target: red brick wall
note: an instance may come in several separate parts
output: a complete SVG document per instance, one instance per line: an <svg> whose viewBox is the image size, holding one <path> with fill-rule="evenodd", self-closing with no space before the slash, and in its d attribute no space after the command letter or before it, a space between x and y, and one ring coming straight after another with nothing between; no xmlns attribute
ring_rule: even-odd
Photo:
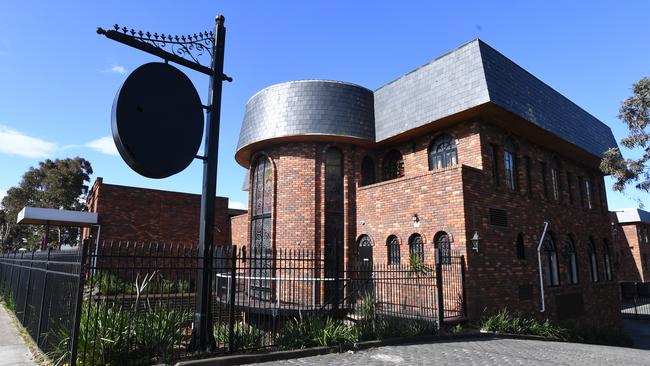
<svg viewBox="0 0 650 366"><path fill-rule="evenodd" d="M503 145L507 132L484 121L468 121L445 130L427 134L389 146L383 145L374 149L309 142L278 144L259 152L267 155L273 162L275 181L273 219L275 249L302 248L322 250L324 241L324 154L329 146L338 146L344 152L344 176L346 263L355 255L357 237L365 233L374 240L374 263L387 263L386 240L392 233L400 238L402 263L408 260L408 237L415 232L421 234L425 242L425 258L434 257L433 237L440 230L452 235L452 247L466 256L466 297L470 320L478 320L484 311L492 312L505 307L539 316L539 286L535 236L540 237L544 220L550 221L549 230L554 234L560 263L560 287L547 287L547 316L557 317L556 300L561 295L581 293L585 315L570 321L620 326L616 272L613 281L604 281L603 239L609 240L612 263L615 251L604 193L604 180L597 168L554 153L518 136L509 136L516 141L519 164L519 191L509 193L504 183ZM393 149L399 150L404 158L405 177L361 187L361 162L366 155L375 160L377 179L381 177L383 155ZM438 171L428 171L427 147L440 132L451 134L457 144L458 166ZM560 160L561 199L544 198L540 162L546 162L548 190L552 190L550 172L552 157ZM578 262L579 285L567 284L567 262L563 253L566 234L573 234ZM587 242L591 235L597 240L600 283L590 283ZM593 208L588 210L578 187L578 177L590 176L594 185ZM490 207L504 209L508 212L508 227L502 228L489 224L488 211ZM495 185L492 180L493 161L489 144L496 144L500 185ZM526 260L517 260L515 242L520 231L524 237ZM528 194L524 156L530 157L532 191ZM469 250L470 238L475 232L481 237L479 253ZM523 301L519 298L520 284L532 287L532 298ZM573 203L568 194L567 172L572 174ZM414 226L412 214L419 216L418 227Z"/></svg>
<svg viewBox="0 0 650 366"><path fill-rule="evenodd" d="M650 268L647 267L650 265L650 243L645 243L645 240L639 243L639 229L646 228L650 232L650 225L646 225L642 223L633 223L620 225L622 231L621 235L624 243L626 244L623 248L625 249L621 255L621 268L622 275L620 281L645 282L650 282ZM647 261L646 265L643 264L644 255Z"/></svg>
<svg viewBox="0 0 650 366"><path fill-rule="evenodd" d="M230 218L232 236L231 243L240 247L244 245L249 246L249 219L248 214L244 214L236 216Z"/></svg>
<svg viewBox="0 0 650 366"><path fill-rule="evenodd" d="M89 197L87 206L90 212L98 212L98 218L101 229L100 241L107 241L153 242L198 244L200 205L200 195L106 184L98 178ZM230 219L228 215L228 199L223 197L216 197L215 208L215 226L214 241L215 245L229 245L231 238Z"/></svg>
<svg viewBox="0 0 650 366"><path fill-rule="evenodd" d="M604 237L612 244L611 227L605 200L594 195L594 209L587 209L580 201L580 194L577 188L577 176L593 175L595 184L595 192L602 191L604 184L602 174L593 167L586 167L563 156L556 156L550 151L541 148L530 141L511 136L517 143L518 149L516 153L519 159L519 192L510 192L506 189L504 180L503 145L506 132L488 124L483 124L481 130L482 152L485 170L465 169L463 175L467 233L472 235L475 229L482 238L479 253L470 253L467 258L467 293L468 309L471 318L478 318L485 309L491 311L504 307L536 314L539 306L539 283L536 253L538 243L532 239L533 235L541 237L544 221L549 221L549 232L554 234L560 266L560 287L546 287L548 315L554 317L556 296L567 293L582 293L585 306L585 315L581 321L620 326L618 299L618 289L614 272L614 281L606 281L604 273L603 242ZM563 184L562 199L558 202L550 198L544 198L540 162L547 162L547 184L551 190L550 161L554 156L560 160L560 180ZM578 262L579 284L570 286L567 279L567 261L564 255L564 241L567 234L573 234ZM591 235L596 239L600 282L594 284L590 282L587 241ZM490 225L488 211L490 207L505 209L508 213L508 228ZM492 180L492 155L489 147L490 143L498 145L498 163L500 183L497 187ZM526 260L517 260L515 241L519 232L523 233L525 246ZM531 161L532 195L528 196L524 161L523 156L529 156ZM519 301L519 285L531 285L533 289L532 300ZM572 173L574 204L570 203L566 180L567 171ZM611 303L609 307L604 307L596 300L600 296L608 297L604 302ZM610 247L612 262L614 258L614 248Z"/></svg>

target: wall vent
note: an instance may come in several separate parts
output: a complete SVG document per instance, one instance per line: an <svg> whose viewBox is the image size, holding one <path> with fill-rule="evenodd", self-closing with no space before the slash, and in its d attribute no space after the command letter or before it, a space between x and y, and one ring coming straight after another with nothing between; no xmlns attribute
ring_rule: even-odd
<svg viewBox="0 0 650 366"><path fill-rule="evenodd" d="M490 224L495 226L506 227L508 226L507 215L507 211L502 209L490 208L489 209L489 216Z"/></svg>

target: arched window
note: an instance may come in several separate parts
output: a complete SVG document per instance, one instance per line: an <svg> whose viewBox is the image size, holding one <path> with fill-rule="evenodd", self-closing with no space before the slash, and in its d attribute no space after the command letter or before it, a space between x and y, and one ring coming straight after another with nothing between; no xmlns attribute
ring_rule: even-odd
<svg viewBox="0 0 650 366"><path fill-rule="evenodd" d="M362 162L361 171L362 178L361 176L361 185L363 186L375 183L375 166L374 162L372 158L368 156L365 156Z"/></svg>
<svg viewBox="0 0 650 366"><path fill-rule="evenodd" d="M553 158L551 161L551 182L552 196L555 201L561 201L561 196L560 173L560 166L559 162L557 158Z"/></svg>
<svg viewBox="0 0 650 366"><path fill-rule="evenodd" d="M388 265L400 265L400 245L397 236L392 235L387 238Z"/></svg>
<svg viewBox="0 0 650 366"><path fill-rule="evenodd" d="M429 170L441 169L456 165L457 165L457 150L455 142L451 136L445 134L439 136L432 141L428 149L428 160Z"/></svg>
<svg viewBox="0 0 650 366"><path fill-rule="evenodd" d="M518 171L516 153L514 142L509 138L505 140L504 147L504 167L506 186L508 190L513 192L518 190Z"/></svg>
<svg viewBox="0 0 650 366"><path fill-rule="evenodd" d="M544 242L543 246L545 257L545 274L547 285L552 286L559 286L559 271L557 253L557 249L554 238L551 233L547 233Z"/></svg>
<svg viewBox="0 0 650 366"><path fill-rule="evenodd" d="M330 148L326 151L325 158L325 251L324 255L325 259L325 275L330 278L340 275L336 271L343 271L343 265L344 221L344 203L343 180L343 153L337 148ZM331 287L325 290L329 291L328 296L333 296L334 287Z"/></svg>
<svg viewBox="0 0 650 366"><path fill-rule="evenodd" d="M605 279L610 282L613 278L611 264L611 259L610 254L609 243L607 239L603 239L603 248L604 254L603 252L604 260L604 267Z"/></svg>
<svg viewBox="0 0 650 366"><path fill-rule="evenodd" d="M590 276L592 282L598 282L599 280L598 272L597 257L596 246L593 237L590 237L588 243L588 250L590 266Z"/></svg>
<svg viewBox="0 0 650 366"><path fill-rule="evenodd" d="M383 179L388 180L398 178L404 176L404 164L402 154L396 150L392 150L386 154L383 161Z"/></svg>
<svg viewBox="0 0 650 366"><path fill-rule="evenodd" d="M517 236L516 241L516 247L517 259L520 260L525 260L525 250L524 237L523 233L519 233Z"/></svg>
<svg viewBox="0 0 650 366"><path fill-rule="evenodd" d="M573 240L571 236L567 234L564 244L564 249L567 262L567 279L569 284L578 284L579 280L578 278L577 257Z"/></svg>
<svg viewBox="0 0 650 366"><path fill-rule="evenodd" d="M418 259L420 263L424 263L424 249L423 240L421 235L417 233L410 235L408 242L409 246L409 255Z"/></svg>
<svg viewBox="0 0 650 366"><path fill-rule="evenodd" d="M593 186L592 181L590 177L586 176L584 179L584 183L585 187L584 187L586 198L586 204L588 209L593 209L594 205L593 200Z"/></svg>
<svg viewBox="0 0 650 366"><path fill-rule="evenodd" d="M256 279L251 281L251 295L255 297L266 299L270 299L271 291L271 259L272 237L272 224L271 217L273 202L273 172L270 160L265 156L260 156L253 165L252 176L252 190L251 195L252 201L252 213L250 230L251 250L250 256L252 277Z"/></svg>
<svg viewBox="0 0 650 366"><path fill-rule="evenodd" d="M443 231L439 231L434 237L435 249L439 251L441 264L451 265L451 247L449 235Z"/></svg>

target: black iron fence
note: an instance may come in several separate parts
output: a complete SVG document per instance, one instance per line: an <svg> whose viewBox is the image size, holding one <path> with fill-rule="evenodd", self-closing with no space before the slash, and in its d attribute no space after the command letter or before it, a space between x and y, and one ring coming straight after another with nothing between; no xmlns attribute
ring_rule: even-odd
<svg viewBox="0 0 650 366"><path fill-rule="evenodd" d="M40 347L52 357L65 363L89 365L165 363L194 356L191 345L192 320L195 307L196 276L201 259L195 246L129 243L121 242L85 247L85 251L5 254L0 261L0 287L16 302L16 313ZM460 319L464 316L464 258L456 252L426 264L417 260L398 265L357 263L353 258L333 277L322 254L309 250L259 250L251 252L244 247L216 247L213 254L213 298L212 302L214 353L293 347L285 333L295 330L298 323L318 319L334 319L350 329L371 319L373 326L380 323L393 330L406 327L433 332L442 322Z"/></svg>
<svg viewBox="0 0 650 366"><path fill-rule="evenodd" d="M622 305L621 314L623 318L644 319L650 320L650 282L621 282L621 295Z"/></svg>
<svg viewBox="0 0 650 366"><path fill-rule="evenodd" d="M78 334L79 304L79 292L82 257L81 251L55 251L50 250L43 252L36 252L6 253L0 256L0 289L10 308L15 311L17 318L27 330L39 348L46 352L50 352L56 349L64 349L68 359L70 355L76 353L75 344L68 342L72 335Z"/></svg>

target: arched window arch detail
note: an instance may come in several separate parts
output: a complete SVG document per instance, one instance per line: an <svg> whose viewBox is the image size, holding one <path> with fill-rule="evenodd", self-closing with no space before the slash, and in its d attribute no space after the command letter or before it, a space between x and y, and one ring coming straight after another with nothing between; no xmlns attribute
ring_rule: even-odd
<svg viewBox="0 0 650 366"><path fill-rule="evenodd" d="M325 182L324 186L325 216L325 246L324 250L325 268L325 275L329 278L335 278L341 274L336 271L343 271L344 243L344 201L343 178L343 153L339 148L331 147L325 151ZM333 300L336 289L334 282L326 284L326 297ZM340 292L342 288L337 289Z"/></svg>
<svg viewBox="0 0 650 366"><path fill-rule="evenodd" d="M567 279L569 284L579 284L577 256L573 239L571 235L567 235L565 239L564 246L564 252L567 262Z"/></svg>
<svg viewBox="0 0 650 366"><path fill-rule="evenodd" d="M362 161L361 170L361 186L369 185L376 182L375 173L375 164L373 159L369 156L365 156Z"/></svg>
<svg viewBox="0 0 650 366"><path fill-rule="evenodd" d="M272 243L272 213L274 188L272 163L267 156L261 155L255 160L251 174L252 178L251 187L252 210L250 232L250 256L252 277L257 279L251 281L251 295L258 298L266 299L270 299L271 293L271 265Z"/></svg>
<svg viewBox="0 0 650 366"><path fill-rule="evenodd" d="M399 265L401 260L400 255L400 245L398 237L395 235L390 235L386 241L387 249L388 265Z"/></svg>
<svg viewBox="0 0 650 366"><path fill-rule="evenodd" d="M592 282L599 282L598 270L597 257L597 253L595 241L593 237L589 237L588 243L587 247L588 251L590 266L590 276Z"/></svg>
<svg viewBox="0 0 650 366"><path fill-rule="evenodd" d="M609 243L607 239L603 239L603 251L604 267L605 279L608 281L612 281L613 277L612 272L611 260L610 249Z"/></svg>
<svg viewBox="0 0 650 366"><path fill-rule="evenodd" d="M388 180L398 178L404 176L404 163L402 155L398 150L390 150L385 156L383 160L383 180Z"/></svg>
<svg viewBox="0 0 650 366"><path fill-rule="evenodd" d="M450 135L444 134L435 138L428 147L428 162L429 170L433 170L445 168L452 166L457 165L457 148L454 140Z"/></svg>
<svg viewBox="0 0 650 366"><path fill-rule="evenodd" d="M525 260L525 248L524 237L523 233L519 232L517 236L515 244L516 248L516 253L518 261L519 260Z"/></svg>
<svg viewBox="0 0 650 366"><path fill-rule="evenodd" d="M552 286L559 286L560 283L559 278L559 266L558 262L557 249L554 238L552 233L547 233L544 242L543 247L545 258L544 264L545 268L545 276L547 285Z"/></svg>
<svg viewBox="0 0 650 366"><path fill-rule="evenodd" d="M415 233L410 236L408 240L409 248L409 256L417 258L421 264L424 262L424 244L422 236L417 233Z"/></svg>
<svg viewBox="0 0 650 366"><path fill-rule="evenodd" d="M504 152L503 156L504 160L504 169L506 185L507 189L512 192L519 190L518 168L518 164L516 150L516 146L514 142L511 138L507 138L504 142Z"/></svg>
<svg viewBox="0 0 650 366"><path fill-rule="evenodd" d="M434 246L437 251L439 251L441 264L450 265L451 263L451 249L450 238L448 234L444 231L440 231L435 234L434 239Z"/></svg>

